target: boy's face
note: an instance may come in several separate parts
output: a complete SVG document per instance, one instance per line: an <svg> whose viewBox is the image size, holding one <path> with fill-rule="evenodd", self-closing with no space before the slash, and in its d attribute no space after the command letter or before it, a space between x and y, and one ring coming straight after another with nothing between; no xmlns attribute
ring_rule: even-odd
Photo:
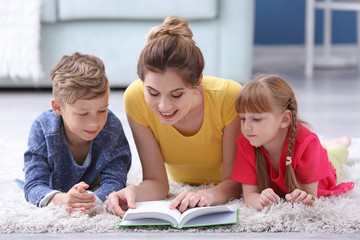
<svg viewBox="0 0 360 240"><path fill-rule="evenodd" d="M67 139L69 143L74 145L83 143L83 140L87 142L93 140L97 136L104 126L107 120L108 104L108 94L106 94L99 98L88 100L81 99L77 100L74 104L70 104L64 103L58 104L54 99L52 104L56 114L61 115L64 121L65 133ZM56 107L57 104L58 110Z"/></svg>

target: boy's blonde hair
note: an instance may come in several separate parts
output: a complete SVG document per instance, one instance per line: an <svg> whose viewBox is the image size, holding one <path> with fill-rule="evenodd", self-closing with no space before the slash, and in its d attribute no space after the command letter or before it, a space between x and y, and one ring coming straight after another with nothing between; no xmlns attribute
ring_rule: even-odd
<svg viewBox="0 0 360 240"><path fill-rule="evenodd" d="M53 95L55 99L61 102L71 104L75 103L78 99L85 99L89 100L101 97L108 93L110 89L108 80L105 73L105 67L102 61L98 57L79 53L80 52L76 52L70 56L64 55L61 59L50 71L50 76L53 83Z"/></svg>

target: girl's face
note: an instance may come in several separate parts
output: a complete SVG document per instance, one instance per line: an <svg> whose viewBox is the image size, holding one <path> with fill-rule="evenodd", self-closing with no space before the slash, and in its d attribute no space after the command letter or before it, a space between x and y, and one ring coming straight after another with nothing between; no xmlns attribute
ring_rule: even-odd
<svg viewBox="0 0 360 240"><path fill-rule="evenodd" d="M239 114L241 119L241 129L243 134L247 138L251 145L256 147L263 146L270 143L277 138L281 128L284 126L283 121L283 114L270 113L249 113Z"/></svg>
<svg viewBox="0 0 360 240"><path fill-rule="evenodd" d="M162 123L166 125L173 125L186 116L192 108L194 103L195 95L198 95L200 91L196 88L191 88L187 87L181 79L172 71L167 71L164 73L149 72L146 73L144 81L144 94L145 100L148 105L153 112L157 115Z"/></svg>

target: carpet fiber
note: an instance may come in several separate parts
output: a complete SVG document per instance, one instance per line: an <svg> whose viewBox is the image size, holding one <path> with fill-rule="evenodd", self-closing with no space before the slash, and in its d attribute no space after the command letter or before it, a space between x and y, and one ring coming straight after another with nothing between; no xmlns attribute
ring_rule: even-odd
<svg viewBox="0 0 360 240"><path fill-rule="evenodd" d="M23 191L19 189L13 179L19 178L23 180L24 176L22 171L23 163L23 153L26 148L25 143L12 142L7 139L0 139L0 229L0 233L74 233L83 232L92 233L115 232L148 232L177 231L195 232L199 231L206 232L304 232L311 233L316 232L339 233L360 233L360 139L353 139L353 143L349 149L350 154L347 162L343 167L339 182L350 181L355 182L355 189L343 195L317 199L315 207L308 207L301 204L292 204L284 201L270 206L259 212L247 206L240 200L233 201L239 206L239 223L235 225L195 228L179 230L171 227L149 227L121 228L116 225L120 218L106 212L103 206L97 206L89 216L78 213L69 214L62 208L51 204L45 208L38 208L25 201ZM171 182L170 198L184 190L196 190L209 186L201 186L196 188L181 184ZM129 174L128 184L137 184L141 179L141 171L138 164L134 164Z"/></svg>

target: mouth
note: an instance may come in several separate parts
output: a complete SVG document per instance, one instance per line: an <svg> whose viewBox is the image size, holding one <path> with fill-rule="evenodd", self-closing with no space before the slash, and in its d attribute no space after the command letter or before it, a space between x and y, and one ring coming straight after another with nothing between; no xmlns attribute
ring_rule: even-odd
<svg viewBox="0 0 360 240"><path fill-rule="evenodd" d="M96 129L95 131L91 131L85 130L86 133L90 135L96 134L97 133Z"/></svg>
<svg viewBox="0 0 360 240"><path fill-rule="evenodd" d="M173 111L175 112L167 112L167 113L159 111L160 115L164 118L166 119L170 119L174 117L178 111L178 110Z"/></svg>

